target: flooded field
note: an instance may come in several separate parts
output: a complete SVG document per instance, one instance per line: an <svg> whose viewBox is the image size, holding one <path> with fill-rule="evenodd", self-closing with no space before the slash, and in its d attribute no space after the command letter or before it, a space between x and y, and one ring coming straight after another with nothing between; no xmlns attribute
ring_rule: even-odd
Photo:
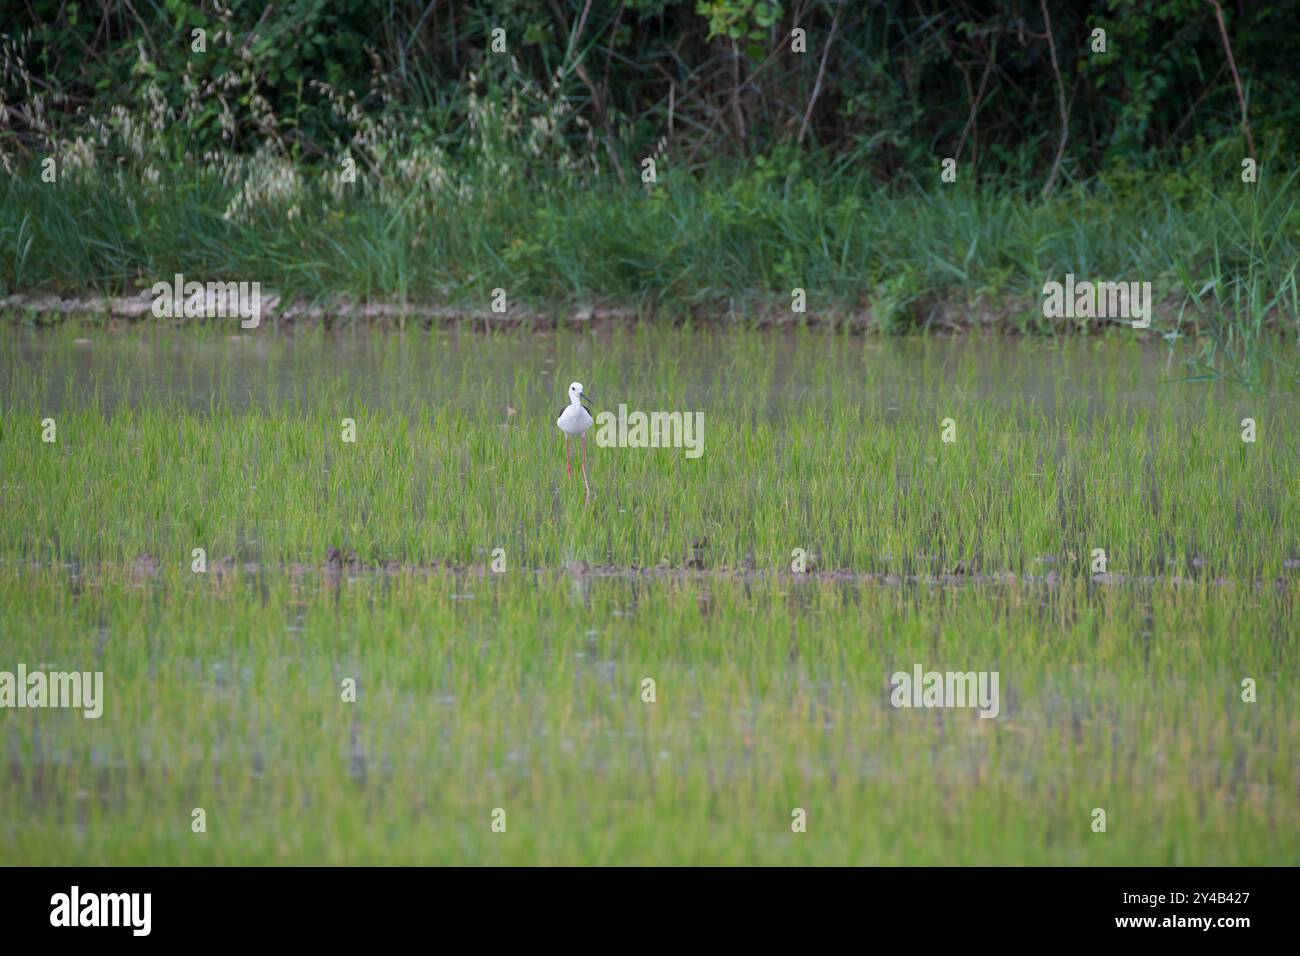
<svg viewBox="0 0 1300 956"><path fill-rule="evenodd" d="M0 707L0 856L22 863L469 863L1235 864L1297 862L1300 711L1294 685L1300 624L1300 436L1295 385L1279 375L1254 392L1189 378L1190 347L1114 340L894 340L827 333L621 329L603 331L226 334L88 328L7 332L0 344L0 705L6 671L102 673L102 713L40 705ZM598 419L587 441L589 494L556 426L571 381L584 382ZM651 447L633 428L637 414L699 416L698 447ZM931 672L974 676L964 701L921 691Z"/></svg>

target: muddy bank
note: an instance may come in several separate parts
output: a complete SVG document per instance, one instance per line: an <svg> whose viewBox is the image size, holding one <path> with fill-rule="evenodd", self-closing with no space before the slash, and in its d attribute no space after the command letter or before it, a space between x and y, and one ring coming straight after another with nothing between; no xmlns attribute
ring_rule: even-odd
<svg viewBox="0 0 1300 956"><path fill-rule="evenodd" d="M231 556L209 561L205 572L193 572L188 564L177 563L176 568L220 581L240 576L275 574L297 578L318 577L329 579L393 576L516 577L522 574L542 578L569 577L600 579L722 580L792 584L811 582L849 583L887 587L920 586L946 587L1029 586L1053 588L1079 582L1100 586L1232 587L1236 586L1289 588L1300 582L1300 557L1283 560L1286 576L1273 579L1237 580L1209 573L1196 559L1187 573L1132 575L1116 572L1090 574L1077 569L1066 560L1044 555L1033 562L1041 570L1028 572L969 570L959 563L950 570L929 574L860 571L852 569L811 569L805 572L749 567L707 567L690 560L678 565L665 561L652 566L576 563L493 572L489 563L468 563L444 560L421 563L392 560L363 562L354 552L330 548L324 561L275 563L237 560ZM128 563L65 564L72 578L82 583L100 580L130 580L140 583L160 576L163 569L160 559L146 552ZM10 561L31 570L50 570L49 563Z"/></svg>
<svg viewBox="0 0 1300 956"><path fill-rule="evenodd" d="M70 319L101 321L109 328L127 329L146 322L181 327L198 323L226 329L232 335L254 335L260 330L320 326L328 328L356 323L377 327L450 326L483 331L514 329L604 328L634 325L642 321L699 327L741 325L763 328L828 327L859 333L895 331L904 328L940 334L959 334L978 329L1013 335L1038 330L1054 334L1098 332L1107 329L1121 329L1144 343L1176 324L1181 335L1195 334L1196 326L1177 321L1180 311L1175 302L1156 307L1150 329L1133 329L1126 320L1054 320L1042 318L1040 301L1009 301L972 306L946 301L915 302L903 320L888 320L868 304L793 312L785 301L735 303L726 301L669 308L664 306L639 308L601 304L556 305L540 308L515 305L500 313L484 308L404 302L358 302L347 297L335 297L323 302L300 299L289 300L273 292L262 295L260 316L244 321L236 314L215 318L155 317L153 310L154 297L148 289L124 296L12 295L0 300L0 321L26 319L49 326Z"/></svg>

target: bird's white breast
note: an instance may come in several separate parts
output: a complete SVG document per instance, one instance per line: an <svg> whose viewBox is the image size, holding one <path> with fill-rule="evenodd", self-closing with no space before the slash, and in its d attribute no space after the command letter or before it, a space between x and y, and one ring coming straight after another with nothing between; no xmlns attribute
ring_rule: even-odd
<svg viewBox="0 0 1300 956"><path fill-rule="evenodd" d="M581 405L568 405L557 419L557 426L568 435L582 435L593 423L593 419L589 412Z"/></svg>

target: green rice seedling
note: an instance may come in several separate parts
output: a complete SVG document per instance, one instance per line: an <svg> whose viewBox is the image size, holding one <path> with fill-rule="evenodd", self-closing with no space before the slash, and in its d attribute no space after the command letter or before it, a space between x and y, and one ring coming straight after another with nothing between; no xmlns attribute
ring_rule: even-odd
<svg viewBox="0 0 1300 956"><path fill-rule="evenodd" d="M1094 550L1105 551L1105 571L1132 577L1205 575L1243 581L1275 579L1300 552L1294 482L1296 431L1285 409L1294 391L1284 378L1255 393L1178 383L1178 349L1136 349L1123 343L1052 345L925 341L895 344L811 332L777 335L680 331L663 340L642 330L587 336L494 336L488 343L443 332L232 341L213 335L186 350L184 333L95 337L93 346L52 344L39 334L3 345L12 374L4 397L2 549L25 560L130 563L143 554L180 567L199 546L214 558L279 565L321 562L332 547L365 563L481 565L500 547L514 566L557 568L568 565L783 570L802 547L822 571L933 576L956 570L1091 576ZM588 435L594 498L563 473L563 438L553 424L572 380L584 380L612 421L605 438L616 440L618 411L699 413L703 435L698 457L687 448L600 447L600 424ZM42 420L57 420L57 442L40 442Z"/></svg>
<svg viewBox="0 0 1300 956"><path fill-rule="evenodd" d="M7 564L0 571L4 658L105 673L104 715L96 721L53 710L2 712L10 768L0 787L0 841L7 859L29 863L258 863L291 862L1239 864L1294 862L1296 705L1285 675L1295 668L1296 604L1277 590L1165 585L1099 593L1084 586L934 589L823 581L597 578L560 573L343 575L235 573L222 579L169 569L145 583L87 573ZM890 706L890 675L914 667L999 672L1002 712L989 721L970 711L905 710ZM1259 681L1259 704L1239 700L1242 676ZM1095 807L1108 811L1106 834L1090 829ZM494 809L506 810L506 833L491 831ZM790 830L796 808L807 812L807 832ZM192 831L193 809L205 810L206 833ZM644 701L645 679L655 680L655 702ZM343 699L347 679L356 680L356 701Z"/></svg>
<svg viewBox="0 0 1300 956"><path fill-rule="evenodd" d="M0 853L21 863L395 863L1294 864L1297 641L1294 385L1268 373L1252 393L1219 383L1177 384L1183 351L1107 341L878 340L835 333L624 329L594 334L324 333L232 339L210 331L114 332L83 326L7 336L0 348L0 668L102 673L102 717L59 708L0 708L7 772L0 776ZM691 459L684 448L589 447L594 498L565 473L556 417L572 379L587 383L602 410L702 411L704 453ZM999 676L996 718L973 708L895 707L897 676L917 669Z"/></svg>

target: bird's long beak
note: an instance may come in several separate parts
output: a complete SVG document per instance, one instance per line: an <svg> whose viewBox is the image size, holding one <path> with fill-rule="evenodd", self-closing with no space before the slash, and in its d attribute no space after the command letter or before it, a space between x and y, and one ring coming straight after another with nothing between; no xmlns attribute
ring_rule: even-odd
<svg viewBox="0 0 1300 956"><path fill-rule="evenodd" d="M586 406L589 411L593 411L592 407L587 403L587 399L593 397L584 391L580 396L580 401Z"/></svg>

